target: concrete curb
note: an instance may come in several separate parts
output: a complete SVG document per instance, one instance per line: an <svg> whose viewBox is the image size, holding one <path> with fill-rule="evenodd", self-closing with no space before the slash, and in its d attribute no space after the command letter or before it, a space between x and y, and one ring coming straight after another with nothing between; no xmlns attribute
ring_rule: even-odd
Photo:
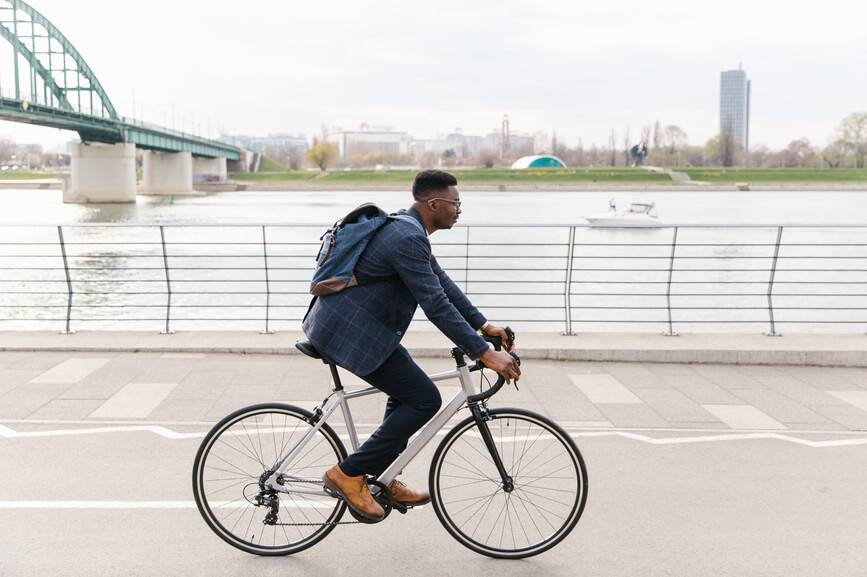
<svg viewBox="0 0 867 577"><path fill-rule="evenodd" d="M836 335L792 335L781 337L768 337L761 335L704 334L669 337L653 334L632 334L608 333L565 336L554 333L520 333L518 337L518 352L527 359L611 362L764 365L826 366L839 367L867 367L867 336L860 334ZM44 331L0 332L0 351L115 352L273 354L277 355L300 354L294 347L295 342L304 338L303 333L291 331L265 335L253 332L215 331L166 334L147 332L84 331L68 335ZM413 356L432 358L447 357L452 345L443 335L432 332L414 332L406 336L403 343Z"/></svg>

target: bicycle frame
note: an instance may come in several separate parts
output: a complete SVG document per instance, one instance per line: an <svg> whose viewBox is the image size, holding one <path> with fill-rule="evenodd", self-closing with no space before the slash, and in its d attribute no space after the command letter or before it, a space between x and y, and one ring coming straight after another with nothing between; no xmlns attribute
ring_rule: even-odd
<svg viewBox="0 0 867 577"><path fill-rule="evenodd" d="M349 392L337 387L334 392L335 397L322 411L321 415L298 441L284 452L270 470L270 475L265 482L266 486L270 485L276 492L320 494L326 493L324 488L285 487L277 478L281 477L309 483L320 483L321 479L302 478L292 475L284 475L281 470L285 463L290 462L299 454L337 408L341 408L353 451L357 450L359 445L357 433L348 403L352 399L375 394L385 394L374 386ZM461 357L455 370L428 375L431 380L435 382L458 378L461 384L461 389L428 423L377 479L387 486L419 453L448 422L466 401L468 397L476 394L469 368Z"/></svg>

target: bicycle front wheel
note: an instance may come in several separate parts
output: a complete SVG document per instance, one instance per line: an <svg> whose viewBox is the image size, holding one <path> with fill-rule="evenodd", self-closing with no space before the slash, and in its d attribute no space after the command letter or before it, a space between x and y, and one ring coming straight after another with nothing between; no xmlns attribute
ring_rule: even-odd
<svg viewBox="0 0 867 577"><path fill-rule="evenodd" d="M431 467L429 480L432 502L438 518L449 533L465 546L479 553L498 558L524 558L546 551L564 539L577 523L583 511L587 495L587 473L581 454L571 437L557 425L545 417L524 409L491 409L485 422L513 486L506 487L473 417L464 420L448 433L436 451Z"/></svg>
<svg viewBox="0 0 867 577"><path fill-rule="evenodd" d="M262 555L286 555L306 549L321 540L333 529L345 511L345 503L326 494L322 489L321 477L327 469L346 458L346 450L335 432L325 423L316 433L311 433L310 412L290 405L267 403L241 409L221 420L205 437L196 455L193 471L193 490L198 509L211 529L229 544L250 553ZM276 486L270 488L262 486L261 479L287 450L294 446L306 436L310 436L294 458L284 464Z"/></svg>

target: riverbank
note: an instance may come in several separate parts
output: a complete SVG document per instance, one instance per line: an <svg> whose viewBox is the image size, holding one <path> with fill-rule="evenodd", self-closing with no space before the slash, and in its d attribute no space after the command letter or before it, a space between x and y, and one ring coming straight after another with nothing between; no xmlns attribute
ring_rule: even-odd
<svg viewBox="0 0 867 577"><path fill-rule="evenodd" d="M553 183L509 182L484 184L460 181L460 189L467 192L527 192L540 191L563 192L634 191L683 192L697 191L720 192L776 191L809 191L820 190L843 191L867 191L867 182L750 182L728 183L680 182L661 183L657 182L639 182ZM312 181L254 182L231 179L223 183L195 183L193 187L196 192L266 191L305 192L314 191L404 191L409 189L411 183L344 182ZM37 180L0 180L0 190L62 190L61 179L41 179Z"/></svg>

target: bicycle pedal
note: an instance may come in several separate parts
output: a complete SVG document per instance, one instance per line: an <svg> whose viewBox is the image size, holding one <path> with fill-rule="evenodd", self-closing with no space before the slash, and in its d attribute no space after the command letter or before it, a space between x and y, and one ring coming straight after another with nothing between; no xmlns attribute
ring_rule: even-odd
<svg viewBox="0 0 867 577"><path fill-rule="evenodd" d="M400 504L396 502L393 502L392 507L395 510L401 513L402 514L406 514L407 510L412 508L405 505Z"/></svg>

